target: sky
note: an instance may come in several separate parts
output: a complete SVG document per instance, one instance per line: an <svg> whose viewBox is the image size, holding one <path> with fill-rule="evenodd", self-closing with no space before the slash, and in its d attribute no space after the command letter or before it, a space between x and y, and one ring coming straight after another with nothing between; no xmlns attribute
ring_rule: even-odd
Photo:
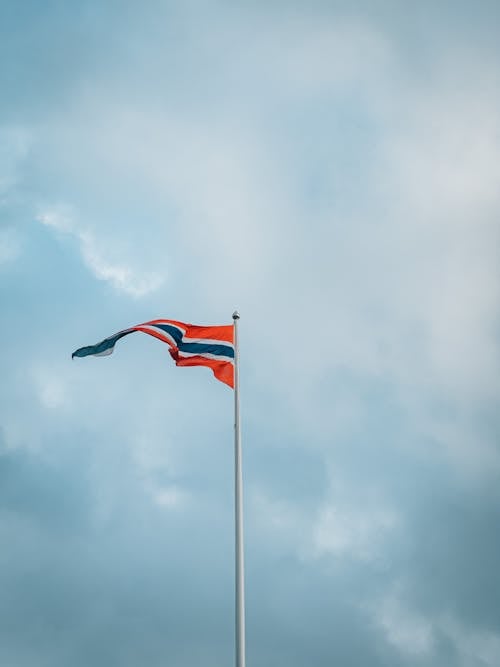
<svg viewBox="0 0 500 667"><path fill-rule="evenodd" d="M224 667L234 664L233 394L205 368L175 368L165 345L139 333L119 342L112 357L71 360L71 352L136 323L160 317L198 324L227 324L235 307L240 310L242 443L244 468L247 660L249 666L496 667L500 662L500 113L500 4L489 0L400 2L388 0L227 2L222 0L45 2L4 0L0 5L0 291L4 325L0 332L0 664L10 667Z"/></svg>

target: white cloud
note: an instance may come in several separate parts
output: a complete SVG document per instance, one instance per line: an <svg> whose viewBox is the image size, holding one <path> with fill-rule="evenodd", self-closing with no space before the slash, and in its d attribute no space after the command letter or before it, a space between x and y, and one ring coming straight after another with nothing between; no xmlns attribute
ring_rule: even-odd
<svg viewBox="0 0 500 667"><path fill-rule="evenodd" d="M482 400L498 394L500 361L496 330L500 306L500 274L498 258L500 194L495 173L500 157L500 122L495 110L500 102L493 77L455 81L454 73L441 72L442 78L409 93L409 106L405 111L406 124L396 130L388 140L384 170L386 196L393 194L395 205L393 214L399 217L400 232L396 237L400 252L404 252L405 269L399 272L404 290L398 298L401 315L422 328L422 343L427 368L421 368L442 391L460 401Z"/></svg>
<svg viewBox="0 0 500 667"><path fill-rule="evenodd" d="M65 207L56 207L45 210L37 216L37 220L44 225L62 233L70 235L77 240L82 258L86 266L97 279L109 282L114 288L136 298L142 297L157 290L164 283L164 276L158 273L134 269L124 264L118 264L108 260L110 252L109 246L105 241L101 241L92 231L83 227L76 222L74 214Z"/></svg>
<svg viewBox="0 0 500 667"><path fill-rule="evenodd" d="M463 667L467 667L472 664L477 664L483 667L497 667L500 661L500 633L488 630L483 630L473 629L465 626L448 614L439 620L438 624L442 630L451 640L454 644L461 658Z"/></svg>
<svg viewBox="0 0 500 667"><path fill-rule="evenodd" d="M363 82L370 88L378 78L382 69L391 68L393 61L390 42L384 34L359 17L353 18L340 18L331 22L327 17L299 15L278 16L280 39L276 39L277 26L270 22L260 27L260 55L266 64L260 63L272 87L277 86L281 93L303 98L341 90Z"/></svg>
<svg viewBox="0 0 500 667"><path fill-rule="evenodd" d="M452 464L471 471L466 461L475 457L475 471L487 475L498 470L498 447L494 441L477 437L477 411L497 399L500 391L500 350L497 331L500 318L499 218L500 200L496 165L500 163L500 122L495 111L500 103L492 70L483 61L481 78L470 68L457 67L461 55L456 54L452 71L438 63L433 79L421 83L406 82L394 63L390 71L396 76L392 84L378 71L379 90L371 89L370 108L379 128L376 152L368 159L369 179L360 183L359 200L349 200L349 214L342 219L331 201L314 213L322 225L308 228L305 216L296 227L305 230L294 241L304 245L303 266L291 265L288 277L289 289L278 309L295 322L308 322L313 331L312 343L290 336L288 346L282 337L266 339L266 353L277 362L280 372L270 371L267 383L277 383L272 375L283 378L277 393L294 401L293 415L309 422L306 429L330 429L324 417L321 421L313 388L330 371L348 369L361 379L383 379L390 384L418 433L444 432L432 409L437 404L446 405L449 418L448 436L443 449ZM450 427L458 421L470 436L466 440ZM330 181L333 194L344 181L337 173ZM455 71L468 72L468 78L455 79ZM270 305L264 305L266 316L272 319ZM307 238L316 229L318 239ZM284 169L298 169L293 163Z"/></svg>
<svg viewBox="0 0 500 667"><path fill-rule="evenodd" d="M398 524L399 517L395 511L375 507L355 508L344 508L330 504L323 507L315 521L312 532L312 553L319 557L327 556L340 557L346 555L368 562L379 561L382 556L385 538L393 531Z"/></svg>
<svg viewBox="0 0 500 667"><path fill-rule="evenodd" d="M60 232L78 234L71 212L65 207L58 207L47 210L41 213L37 216L37 220L46 226Z"/></svg>
<svg viewBox="0 0 500 667"><path fill-rule="evenodd" d="M385 569L388 564L386 560L386 541L400 525L400 517L396 511L376 503L354 505L345 499L329 499L321 503L315 509L307 511L298 503L272 496L263 489L253 489L251 496L251 514L258 517L258 524L254 528L271 548L293 553L298 558L305 561L313 561L320 559L330 562L343 560L363 562L379 569Z"/></svg>
<svg viewBox="0 0 500 667"><path fill-rule="evenodd" d="M402 655L424 657L432 655L435 651L438 637L446 637L458 654L459 664L468 667L473 664L488 667L496 667L500 658L500 634L487 630L475 629L465 625L450 613L425 614L415 609L405 600L404 587L399 584L387 595L368 604L362 605L362 609L370 615L374 624L378 627L387 642L398 650Z"/></svg>
<svg viewBox="0 0 500 667"><path fill-rule="evenodd" d="M85 263L97 279L110 282L113 287L137 298L144 296L157 290L164 283L164 276L156 273L138 271L124 265L111 264L106 257L106 251L99 247L99 243L91 232L80 232L78 236L80 241L81 252Z"/></svg>
<svg viewBox="0 0 500 667"><path fill-rule="evenodd" d="M154 500L158 505L167 509L177 509L183 506L187 502L188 496L186 491L178 486L172 485L173 486L159 488L153 491L152 493Z"/></svg>
<svg viewBox="0 0 500 667"><path fill-rule="evenodd" d="M61 376L55 375L54 371L40 370L35 373L35 382L37 389L38 399L43 407L52 410L62 408L68 405L68 390Z"/></svg>
<svg viewBox="0 0 500 667"><path fill-rule="evenodd" d="M374 623L380 628L387 642L404 654L419 656L425 656L432 652L435 640L433 623L417 612L407 607L397 594L390 594L384 598L376 601L372 606L368 605L364 607L372 615Z"/></svg>

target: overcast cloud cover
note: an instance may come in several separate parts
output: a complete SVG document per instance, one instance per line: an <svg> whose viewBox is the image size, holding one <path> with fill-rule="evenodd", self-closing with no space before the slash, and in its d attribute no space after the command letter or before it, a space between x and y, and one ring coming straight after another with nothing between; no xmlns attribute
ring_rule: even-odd
<svg viewBox="0 0 500 667"><path fill-rule="evenodd" d="M161 316L196 323L229 323L235 306L241 311L242 384L247 586L247 662L249 666L494 667L500 664L500 418L500 85L499 6L497 2L285 1L81 2L4 0L0 6L0 284L2 304L0 422L0 664L9 667L158 667L227 666L233 664L232 393L205 369L175 369L164 345L139 334L119 343L112 358L70 361L71 351L138 322Z"/></svg>

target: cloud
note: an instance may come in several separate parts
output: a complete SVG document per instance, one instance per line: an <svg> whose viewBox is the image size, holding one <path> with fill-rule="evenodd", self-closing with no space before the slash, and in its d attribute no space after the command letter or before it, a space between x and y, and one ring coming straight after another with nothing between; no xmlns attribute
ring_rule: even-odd
<svg viewBox="0 0 500 667"><path fill-rule="evenodd" d="M443 644L448 643L453 654L454 664L463 665L483 665L487 667L494 667L500 657L500 634L487 630L472 630L449 614L433 615L425 615L409 606L405 599L404 590L398 585L395 590L372 604L365 606L365 610L371 614L375 625L380 629L388 643L396 648L402 658L410 656L422 659L437 657L441 661L440 653ZM450 658L450 648L447 652Z"/></svg>
<svg viewBox="0 0 500 667"><path fill-rule="evenodd" d="M348 501L344 494L334 493L330 490L328 499L319 502L307 512L300 503L280 497L274 497L265 490L253 488L251 496L251 515L258 518L258 524L252 526L252 533L274 552L292 552L298 560L310 563L321 561L328 567L328 563L340 562L352 564L358 562L377 569L386 569L389 564L385 562L388 542L398 530L401 518L395 510L383 506L379 503L366 505L361 502Z"/></svg>
<svg viewBox="0 0 500 667"><path fill-rule="evenodd" d="M164 283L164 276L146 271L135 270L128 266L111 262L107 257L110 251L106 249L106 242L102 243L92 232L76 223L74 214L70 213L62 207L48 209L38 215L37 220L44 225L61 233L72 237L77 240L82 259L96 279L108 282L117 290L136 298L140 298L158 289Z"/></svg>
<svg viewBox="0 0 500 667"><path fill-rule="evenodd" d="M442 632L449 637L454 644L464 666L470 664L472 660L479 665L485 665L485 667L495 667L500 659L500 633L488 630L478 631L471 630L454 619L449 617L441 620L440 624Z"/></svg>
<svg viewBox="0 0 500 667"><path fill-rule="evenodd" d="M159 488L153 492L153 496L156 503L160 506L169 509L174 509L183 505L186 501L186 492L174 485L169 488Z"/></svg>
<svg viewBox="0 0 500 667"><path fill-rule="evenodd" d="M69 396L68 397L69 389L63 378L63 374L53 369L44 368L33 369L34 381L36 388L36 392L41 405L46 409L53 410L63 408L68 404Z"/></svg>
<svg viewBox="0 0 500 667"><path fill-rule="evenodd" d="M361 559L362 561L375 562L385 550L383 546L384 534L394 530L398 521L397 512L365 507L355 510L349 510L341 509L333 505L329 505L322 508L313 528L313 539L312 550L318 557L327 556L340 556L345 555Z"/></svg>
<svg viewBox="0 0 500 667"><path fill-rule="evenodd" d="M424 656L432 652L434 645L434 631L433 624L423 616L407 608L397 596L388 596L382 600L377 601L371 610L376 624L380 627L387 641L404 654Z"/></svg>

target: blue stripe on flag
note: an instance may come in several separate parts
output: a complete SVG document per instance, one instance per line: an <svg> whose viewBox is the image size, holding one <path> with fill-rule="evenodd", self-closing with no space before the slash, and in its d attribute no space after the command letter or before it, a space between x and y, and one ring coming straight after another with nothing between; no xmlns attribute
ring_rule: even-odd
<svg viewBox="0 0 500 667"><path fill-rule="evenodd" d="M179 351L194 354L201 354L208 353L216 355L220 355L225 357L234 358L234 348L230 346L222 344L204 343L185 343L181 342L178 346Z"/></svg>
<svg viewBox="0 0 500 667"><path fill-rule="evenodd" d="M183 333L180 329L172 325L163 324L159 324L155 323L156 324L150 325L161 330L169 334L175 341L177 346L182 342Z"/></svg>

